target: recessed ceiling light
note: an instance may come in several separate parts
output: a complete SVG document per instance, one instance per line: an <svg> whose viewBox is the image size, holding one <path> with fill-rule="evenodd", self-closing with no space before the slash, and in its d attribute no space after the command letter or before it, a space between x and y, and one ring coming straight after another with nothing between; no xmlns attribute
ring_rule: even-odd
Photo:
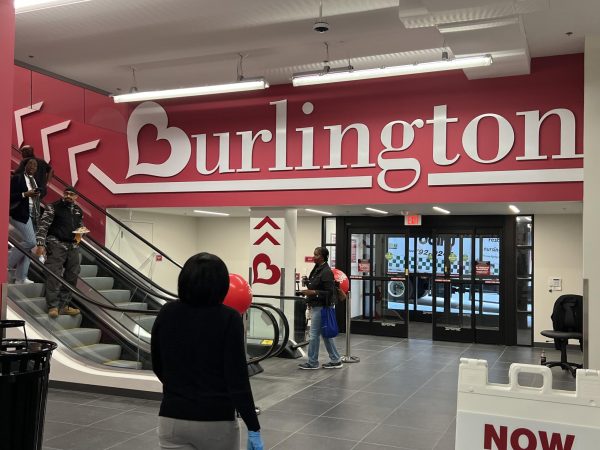
<svg viewBox="0 0 600 450"><path fill-rule="evenodd" d="M218 212L202 210L193 210L194 213L211 215L222 216L229 216L230 214L228 213Z"/></svg>
<svg viewBox="0 0 600 450"><path fill-rule="evenodd" d="M438 212L440 212L444 214L450 214L450 211L437 206L434 206L431 208Z"/></svg>
<svg viewBox="0 0 600 450"><path fill-rule="evenodd" d="M333 213L324 211L312 209L305 209L305 211L315 213L317 214L328 215L328 216L333 215L331 214Z"/></svg>
<svg viewBox="0 0 600 450"><path fill-rule="evenodd" d="M508 205L509 209L514 213L516 214L520 213L520 212L519 208L514 205Z"/></svg>
<svg viewBox="0 0 600 450"><path fill-rule="evenodd" d="M383 215L390 214L386 211L385 211L369 207L364 208L369 211L374 212L380 214L385 214Z"/></svg>

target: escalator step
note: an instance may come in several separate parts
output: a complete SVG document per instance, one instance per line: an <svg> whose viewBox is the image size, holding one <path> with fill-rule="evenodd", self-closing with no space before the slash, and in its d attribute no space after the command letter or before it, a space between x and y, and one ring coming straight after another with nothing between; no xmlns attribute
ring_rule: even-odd
<svg viewBox="0 0 600 450"><path fill-rule="evenodd" d="M92 287L97 290L109 290L113 288L114 282L114 277L82 277L82 279Z"/></svg>
<svg viewBox="0 0 600 450"><path fill-rule="evenodd" d="M104 365L121 368L125 368L137 370L141 370L142 368L142 363L138 361L124 360L116 360L112 361L108 361L103 363Z"/></svg>
<svg viewBox="0 0 600 450"><path fill-rule="evenodd" d="M91 345L78 347L74 347L73 350L84 357L100 363L104 363L108 361L120 359L122 349L119 345L113 344L101 344L99 343Z"/></svg>
<svg viewBox="0 0 600 450"><path fill-rule="evenodd" d="M126 303L120 303L116 306L123 308L130 309L143 310L147 310L149 306L145 303L139 302L128 302Z"/></svg>
<svg viewBox="0 0 600 450"><path fill-rule="evenodd" d="M136 317L136 322L144 329L149 332L151 332L156 316L144 315L137 318Z"/></svg>
<svg viewBox="0 0 600 450"><path fill-rule="evenodd" d="M61 315L55 319L49 318L47 314L35 316L36 320L42 324L45 327L52 330L67 330L80 327L82 320L82 316L83 315L79 314L75 316Z"/></svg>
<svg viewBox="0 0 600 450"><path fill-rule="evenodd" d="M45 283L33 283L31 284L8 284L8 295L13 299L41 297L45 295Z"/></svg>
<svg viewBox="0 0 600 450"><path fill-rule="evenodd" d="M38 297L17 299L13 297L14 302L21 307L27 312L32 315L39 315L46 314L48 309L46 303L45 297Z"/></svg>
<svg viewBox="0 0 600 450"><path fill-rule="evenodd" d="M110 289L108 290L100 290L99 292L105 297L115 304L129 302L131 295L131 291L123 289Z"/></svg>
<svg viewBox="0 0 600 450"><path fill-rule="evenodd" d="M54 333L54 334L59 340L70 348L86 346L97 344L100 342L101 336L101 332L99 329L91 328L75 328L75 329L59 331Z"/></svg>
<svg viewBox="0 0 600 450"><path fill-rule="evenodd" d="M79 276L83 278L86 277L96 277L98 273L98 265L93 265L83 264L79 267L81 268Z"/></svg>

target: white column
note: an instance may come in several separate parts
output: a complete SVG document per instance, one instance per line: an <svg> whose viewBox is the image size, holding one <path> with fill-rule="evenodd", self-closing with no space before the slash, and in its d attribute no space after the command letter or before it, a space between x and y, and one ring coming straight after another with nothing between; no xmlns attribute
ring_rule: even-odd
<svg viewBox="0 0 600 450"><path fill-rule="evenodd" d="M295 286L297 227L297 209L252 208L250 215L250 252L249 271L251 275L250 280L252 286L253 294L280 296L294 296ZM254 301L272 304L277 307L283 309L292 328L294 317L294 301L281 301L277 299L265 299L259 298Z"/></svg>
<svg viewBox="0 0 600 450"><path fill-rule="evenodd" d="M584 194L583 217L583 277L588 280L588 307L586 319L587 326L587 368L600 369L600 210L600 204L598 200L598 194L600 190L600 43L600 35L586 36L585 49L584 115Z"/></svg>

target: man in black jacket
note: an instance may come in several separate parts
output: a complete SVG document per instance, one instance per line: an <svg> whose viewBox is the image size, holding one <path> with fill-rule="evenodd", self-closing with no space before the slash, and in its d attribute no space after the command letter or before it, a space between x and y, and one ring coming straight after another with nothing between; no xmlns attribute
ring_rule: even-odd
<svg viewBox="0 0 600 450"><path fill-rule="evenodd" d="M31 158L25 161L25 172L11 176L10 184L10 210L9 222L21 235L21 246L28 251L34 248L36 243L35 236L34 225L39 215L39 201L40 191L33 176L37 169L37 163L35 159ZM8 261L8 268L15 271L14 276L16 284L33 283L27 277L30 261L28 257L16 248L12 248L9 254Z"/></svg>
<svg viewBox="0 0 600 450"><path fill-rule="evenodd" d="M62 272L63 279L75 287L80 268L79 241L77 232L83 232L83 213L80 207L74 203L78 196L73 188L67 187L64 191L63 198L47 206L41 218L36 237L37 241L36 254L40 255L47 254L45 266L60 277ZM79 309L69 306L71 292L53 277L48 277L46 281L46 300L48 307L48 315L52 318L57 318L59 314L76 315L80 313Z"/></svg>
<svg viewBox="0 0 600 450"><path fill-rule="evenodd" d="M307 303L311 310L311 323L309 335L308 362L299 365L299 368L305 370L318 369L320 368L318 360L321 331L321 311L324 306L331 306L334 302L334 297L336 294L334 277L332 271L327 262L329 254L328 248L322 247L318 247L314 250L313 259L315 264L309 276L307 284L308 289L301 291L301 294L307 297ZM341 357L337 349L333 338L323 338L325 346L330 358L330 362L322 365L322 367L328 369L337 369L343 367Z"/></svg>

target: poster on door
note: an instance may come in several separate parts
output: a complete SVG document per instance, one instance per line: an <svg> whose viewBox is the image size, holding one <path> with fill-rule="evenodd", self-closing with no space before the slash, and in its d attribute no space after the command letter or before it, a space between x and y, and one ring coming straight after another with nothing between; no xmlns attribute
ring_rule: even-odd
<svg viewBox="0 0 600 450"><path fill-rule="evenodd" d="M371 265L370 260L366 259L359 259L358 262L358 270L359 272L368 273L370 272L370 269Z"/></svg>

